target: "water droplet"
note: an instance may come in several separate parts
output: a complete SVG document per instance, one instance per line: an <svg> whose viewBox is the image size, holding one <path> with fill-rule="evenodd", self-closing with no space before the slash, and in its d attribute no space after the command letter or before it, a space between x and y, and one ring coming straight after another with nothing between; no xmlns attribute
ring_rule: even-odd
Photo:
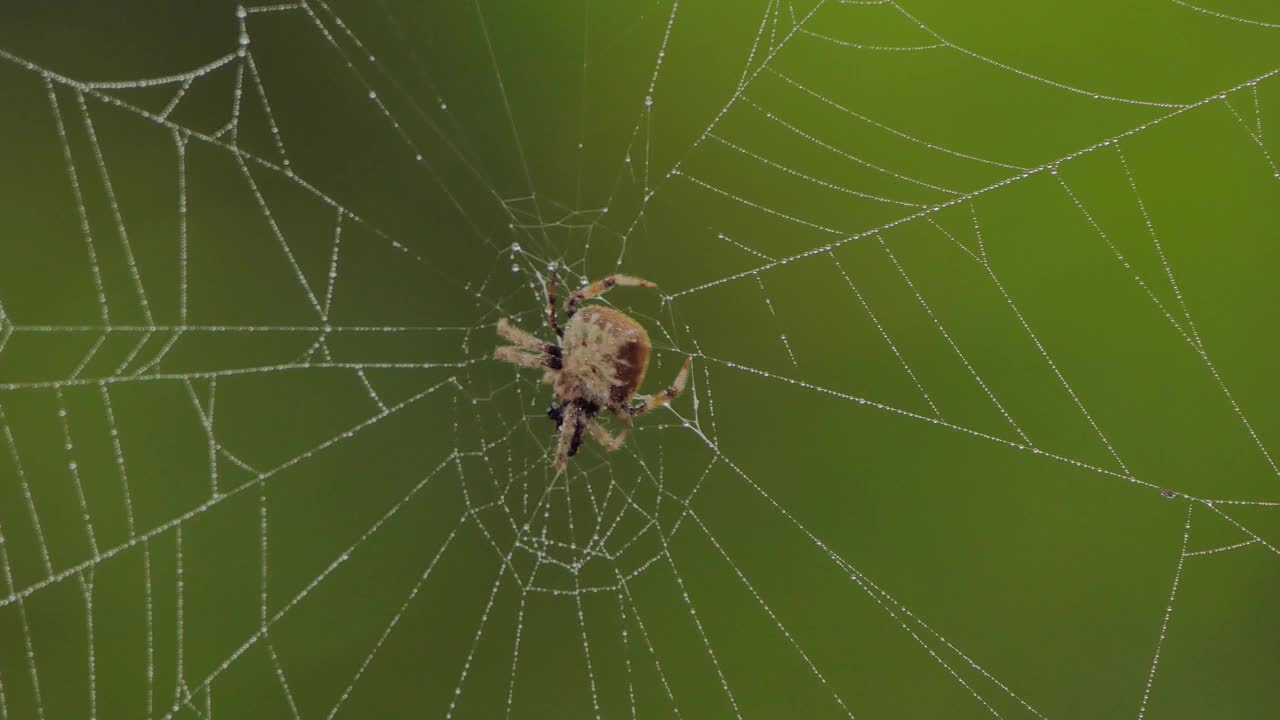
<svg viewBox="0 0 1280 720"><path fill-rule="evenodd" d="M423 155L419 153L415 155L415 159L418 161L422 161L423 159Z"/></svg>
<svg viewBox="0 0 1280 720"><path fill-rule="evenodd" d="M520 270L520 266L517 264L513 263L511 267L511 271L514 273L518 273Z"/></svg>
<svg viewBox="0 0 1280 720"><path fill-rule="evenodd" d="M653 106L653 100L652 96L646 96L644 100L644 104L647 108Z"/></svg>
<svg viewBox="0 0 1280 720"><path fill-rule="evenodd" d="M519 243L512 243L511 250L513 253L517 253L521 251L521 247Z"/></svg>
<svg viewBox="0 0 1280 720"><path fill-rule="evenodd" d="M368 95L369 99L374 100L377 98L377 93L373 90L369 90Z"/></svg>
<svg viewBox="0 0 1280 720"><path fill-rule="evenodd" d="M244 46L236 49L236 56L240 58L244 58L247 54Z"/></svg>
<svg viewBox="0 0 1280 720"><path fill-rule="evenodd" d="M247 32L243 32L239 34L239 44L242 46L246 46L250 44L250 37Z"/></svg>
<svg viewBox="0 0 1280 720"><path fill-rule="evenodd" d="M442 101L441 101L439 105L440 109L443 111L448 109L448 106L446 102Z"/></svg>
<svg viewBox="0 0 1280 720"><path fill-rule="evenodd" d="M241 5L237 5L235 12L235 16L240 19L244 19L248 15L246 8Z"/></svg>

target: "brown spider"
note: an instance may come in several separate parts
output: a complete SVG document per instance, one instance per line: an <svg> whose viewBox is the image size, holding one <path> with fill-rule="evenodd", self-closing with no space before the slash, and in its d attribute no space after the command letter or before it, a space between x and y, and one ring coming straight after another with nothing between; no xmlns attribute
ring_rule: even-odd
<svg viewBox="0 0 1280 720"><path fill-rule="evenodd" d="M630 403L645 376L652 344L643 326L627 315L613 308L597 305L577 307L583 300L598 296L616 286L657 287L653 282L623 275L610 275L571 294L563 307L568 318L563 330L556 317L557 276L553 270L548 287L548 314L550 324L560 344L548 343L513 325L505 318L498 321L497 333L515 344L496 348L494 357L517 365L545 369L544 381L553 385L555 401L546 414L558 424L559 440L554 465L558 473L564 470L568 461L579 450L585 429L610 452L616 450L624 443L632 418L667 404L684 390L692 357L687 357L673 384L638 406ZM610 412L621 420L624 427L617 436L611 436L595 419L601 411Z"/></svg>

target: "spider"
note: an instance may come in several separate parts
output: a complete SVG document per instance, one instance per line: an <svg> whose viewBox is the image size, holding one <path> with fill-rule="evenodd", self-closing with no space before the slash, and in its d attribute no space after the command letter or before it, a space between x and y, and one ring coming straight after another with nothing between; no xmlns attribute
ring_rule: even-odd
<svg viewBox="0 0 1280 720"><path fill-rule="evenodd" d="M546 414L558 425L558 446L554 463L558 475L580 448L585 430L610 452L622 447L634 418L669 403L684 391L692 356L686 358L672 385L638 405L630 403L645 376L652 344L643 325L622 312L606 306L590 305L579 308L580 303L618 286L657 288L653 282L624 275L610 275L570 294L563 307L568 320L562 329L556 314L557 276L553 270L547 290L549 323L559 342L547 343L501 318L496 326L499 335L515 344L496 348L494 357L517 365L545 369L543 380L552 385L555 400ZM603 410L621 419L624 428L615 436L609 434L596 419Z"/></svg>

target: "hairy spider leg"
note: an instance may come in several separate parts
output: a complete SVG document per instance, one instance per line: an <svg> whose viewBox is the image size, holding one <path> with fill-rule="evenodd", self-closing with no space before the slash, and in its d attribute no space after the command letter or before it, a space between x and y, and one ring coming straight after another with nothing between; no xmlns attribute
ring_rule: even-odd
<svg viewBox="0 0 1280 720"><path fill-rule="evenodd" d="M506 318L501 318L497 324L497 332L503 337L520 347L534 352L544 352L548 344L535 336L515 326Z"/></svg>
<svg viewBox="0 0 1280 720"><path fill-rule="evenodd" d="M545 369L551 367L552 362L559 363L557 358L539 356L524 352L519 348L512 346L503 346L495 349L495 358L521 366Z"/></svg>
<svg viewBox="0 0 1280 720"><path fill-rule="evenodd" d="M562 367L562 351L559 346L547 343L510 323L505 317L498 321L497 331L501 336L512 342L513 346L502 347L495 350L495 357L524 366L557 369ZM538 353L543 357L537 357L520 352L524 350L533 353Z"/></svg>
<svg viewBox="0 0 1280 720"><path fill-rule="evenodd" d="M562 338L565 333L558 322L556 314L556 307L558 284L558 274L556 270L552 268L547 288L548 308L549 324L557 337Z"/></svg>
<svg viewBox="0 0 1280 720"><path fill-rule="evenodd" d="M688 373L693 356L687 356L672 385L652 397L645 404L629 407L628 411L632 417L641 415L667 404L679 396L684 390L687 383Z"/></svg>
<svg viewBox="0 0 1280 720"><path fill-rule="evenodd" d="M594 419L589 422L588 428L592 435L607 451L612 452L618 450L624 443L630 427L625 427L616 435L610 435L609 432Z"/></svg>
<svg viewBox="0 0 1280 720"><path fill-rule="evenodd" d="M656 284L643 279L624 275L609 275L571 294L565 305L566 314L571 318L576 311L577 305L583 300L599 296L615 286L657 288Z"/></svg>
<svg viewBox="0 0 1280 720"><path fill-rule="evenodd" d="M572 450L574 450L575 438L580 444L582 429L582 409L575 403L569 403L563 406L563 413L554 465L557 475L564 471Z"/></svg>

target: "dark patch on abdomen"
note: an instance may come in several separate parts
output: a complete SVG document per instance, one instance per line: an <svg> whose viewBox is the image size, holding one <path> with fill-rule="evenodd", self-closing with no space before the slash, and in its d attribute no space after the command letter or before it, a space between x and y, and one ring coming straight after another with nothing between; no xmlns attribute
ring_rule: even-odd
<svg viewBox="0 0 1280 720"><path fill-rule="evenodd" d="M615 403L622 403L638 389L647 360L647 351L639 342L629 342L620 348L616 356L619 362L615 363L615 373L619 383L610 387L610 399Z"/></svg>

